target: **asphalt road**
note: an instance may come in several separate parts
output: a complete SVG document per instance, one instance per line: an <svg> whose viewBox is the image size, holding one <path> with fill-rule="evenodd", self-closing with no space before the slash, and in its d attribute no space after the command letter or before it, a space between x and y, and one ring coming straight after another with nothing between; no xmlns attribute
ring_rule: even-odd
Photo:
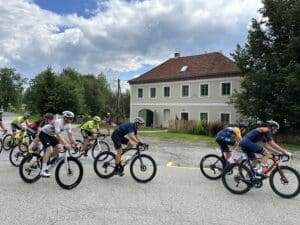
<svg viewBox="0 0 300 225"><path fill-rule="evenodd" d="M3 151L0 155L0 225L17 225L21 224L28 225L42 224L53 225L95 225L126 224L131 225L140 224L170 224L174 225L197 224L230 225L241 224L245 225L260 224L277 224L298 225L300 221L300 195L293 199L284 199L278 196L271 190L268 181L264 181L264 186L260 189L253 189L243 195L233 195L225 189L221 181L211 181L202 176L198 168L199 161L206 154L215 151L202 143L189 144L185 143L160 141L156 139L145 139L151 145L148 154L154 158L158 165L157 175L150 183L140 184L133 180L127 168L123 177L115 176L107 180L101 179L94 173L92 165L93 161L91 156L80 159L84 167L84 176L82 182L73 190L63 190L56 183L54 177L41 179L33 184L26 184L20 179L17 168L12 167L8 159L8 152ZM299 171L299 159L289 163ZM11 117L5 116L5 122L9 121ZM77 136L79 131L75 129Z"/></svg>

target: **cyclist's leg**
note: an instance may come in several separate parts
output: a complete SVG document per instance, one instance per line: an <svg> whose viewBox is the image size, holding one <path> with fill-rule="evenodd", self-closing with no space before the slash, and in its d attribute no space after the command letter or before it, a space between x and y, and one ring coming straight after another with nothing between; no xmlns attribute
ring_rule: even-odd
<svg viewBox="0 0 300 225"><path fill-rule="evenodd" d="M50 157L53 152L53 147L58 145L59 143L59 141L53 136L48 135L42 132L41 132L39 136L44 148L45 148L45 154L43 158L42 166L42 170L41 175L47 177L51 176L50 175L48 172L48 169L47 164Z"/></svg>
<svg viewBox="0 0 300 225"><path fill-rule="evenodd" d="M15 124L11 124L12 136L13 141L15 137L16 136L17 126Z"/></svg>
<svg viewBox="0 0 300 225"><path fill-rule="evenodd" d="M87 151L86 150L90 142L88 132L84 130L81 130L81 134L83 138L84 142L83 140L83 151Z"/></svg>
<svg viewBox="0 0 300 225"><path fill-rule="evenodd" d="M224 153L225 160L228 160L231 156L231 154L229 150L228 144L223 140L217 138L216 141L220 147L220 148L222 152L223 155Z"/></svg>

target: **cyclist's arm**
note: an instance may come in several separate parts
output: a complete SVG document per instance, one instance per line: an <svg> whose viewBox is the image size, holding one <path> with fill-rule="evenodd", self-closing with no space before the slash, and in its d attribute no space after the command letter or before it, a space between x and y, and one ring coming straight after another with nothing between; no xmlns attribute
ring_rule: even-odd
<svg viewBox="0 0 300 225"><path fill-rule="evenodd" d="M134 135L134 132L130 132L129 134L128 132L128 136L130 139L131 140L136 143L142 142L140 138L136 135Z"/></svg>
<svg viewBox="0 0 300 225"><path fill-rule="evenodd" d="M274 140L271 140L265 143L265 147L269 150L274 151L278 153L282 153L286 154L287 152L286 150L282 148L277 144L276 144Z"/></svg>

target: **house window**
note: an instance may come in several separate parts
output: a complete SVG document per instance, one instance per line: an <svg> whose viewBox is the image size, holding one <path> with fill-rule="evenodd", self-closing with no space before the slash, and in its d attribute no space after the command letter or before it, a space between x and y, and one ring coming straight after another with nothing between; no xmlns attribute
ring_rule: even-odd
<svg viewBox="0 0 300 225"><path fill-rule="evenodd" d="M232 94L231 93L231 83L222 83L221 86L221 92L223 96L228 95Z"/></svg>
<svg viewBox="0 0 300 225"><path fill-rule="evenodd" d="M170 87L164 87L164 97L170 97Z"/></svg>
<svg viewBox="0 0 300 225"><path fill-rule="evenodd" d="M221 113L221 122L226 123L224 124L229 124L230 120L230 114L228 113Z"/></svg>
<svg viewBox="0 0 300 225"><path fill-rule="evenodd" d="M189 85L183 85L182 88L182 97L188 97L189 95Z"/></svg>
<svg viewBox="0 0 300 225"><path fill-rule="evenodd" d="M200 96L208 96L208 84L201 84L200 87Z"/></svg>
<svg viewBox="0 0 300 225"><path fill-rule="evenodd" d="M150 96L151 98L155 98L156 96L156 88L150 88Z"/></svg>
<svg viewBox="0 0 300 225"><path fill-rule="evenodd" d="M138 88L138 98L143 98L143 88Z"/></svg>
<svg viewBox="0 0 300 225"><path fill-rule="evenodd" d="M208 121L208 113L200 113L200 120L204 120Z"/></svg>

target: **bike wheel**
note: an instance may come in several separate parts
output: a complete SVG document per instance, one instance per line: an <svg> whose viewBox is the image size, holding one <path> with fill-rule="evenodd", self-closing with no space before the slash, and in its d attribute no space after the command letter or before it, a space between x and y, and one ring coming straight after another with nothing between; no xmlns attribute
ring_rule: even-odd
<svg viewBox="0 0 300 225"><path fill-rule="evenodd" d="M300 191L300 176L298 172L294 169L288 166L280 166L272 171L269 179L270 185L273 191L278 195L284 198L292 198L298 195Z"/></svg>
<svg viewBox="0 0 300 225"><path fill-rule="evenodd" d="M97 175L102 178L109 178L113 176L116 164L115 166L115 155L113 152L107 151L106 152L102 152L98 154L94 160L94 170Z"/></svg>
<svg viewBox="0 0 300 225"><path fill-rule="evenodd" d="M35 153L31 154L27 154L22 160L19 167L19 174L23 181L27 183L33 183L40 179L40 173L42 166L41 160L41 156L38 154Z"/></svg>
<svg viewBox="0 0 300 225"><path fill-rule="evenodd" d="M222 180L223 184L227 190L228 190L232 193L237 194L243 194L247 192L251 189L252 185L251 180L252 174L250 170L246 165L237 163L232 163L234 164L230 164L224 168L222 175Z"/></svg>
<svg viewBox="0 0 300 225"><path fill-rule="evenodd" d="M144 183L148 182L152 180L156 174L157 168L156 163L152 157L148 155L142 154L141 155L134 158L130 166L130 172L132 176L135 180L139 182Z"/></svg>
<svg viewBox="0 0 300 225"><path fill-rule="evenodd" d="M21 143L19 145L15 145L10 152L9 157L9 159L12 165L16 167L18 167L20 164L22 160L27 154L27 146Z"/></svg>
<svg viewBox="0 0 300 225"><path fill-rule="evenodd" d="M110 151L110 147L109 147L108 143L107 143L104 141L97 141L99 142L95 144L97 145L93 145L91 153L92 153L92 157L95 159L97 155L101 152L108 151Z"/></svg>
<svg viewBox="0 0 300 225"><path fill-rule="evenodd" d="M75 146L72 146L71 150L70 151L70 155L71 153L72 157L76 158L80 158L82 156L83 150L83 142L80 140L76 140L76 144L80 146L79 148L75 148Z"/></svg>
<svg viewBox="0 0 300 225"><path fill-rule="evenodd" d="M78 159L69 156L68 158L67 156L67 161L68 165L65 165L65 160L62 160L58 162L55 172L55 178L58 185L64 189L68 189L69 190L74 188L79 185L82 179L83 175L83 167L81 163Z"/></svg>
<svg viewBox="0 0 300 225"><path fill-rule="evenodd" d="M6 151L10 150L13 145L14 145L14 140L13 142L12 135L10 134L6 134L8 135L5 135L2 141L3 147L4 150Z"/></svg>
<svg viewBox="0 0 300 225"><path fill-rule="evenodd" d="M221 178L223 170L224 170L225 164L224 160L220 157L216 155L212 154L210 154L203 157L200 162L200 170L204 176L208 178L209 179L215 180Z"/></svg>
<svg viewBox="0 0 300 225"><path fill-rule="evenodd" d="M2 142L2 138L0 138L0 154L2 151L3 146Z"/></svg>

